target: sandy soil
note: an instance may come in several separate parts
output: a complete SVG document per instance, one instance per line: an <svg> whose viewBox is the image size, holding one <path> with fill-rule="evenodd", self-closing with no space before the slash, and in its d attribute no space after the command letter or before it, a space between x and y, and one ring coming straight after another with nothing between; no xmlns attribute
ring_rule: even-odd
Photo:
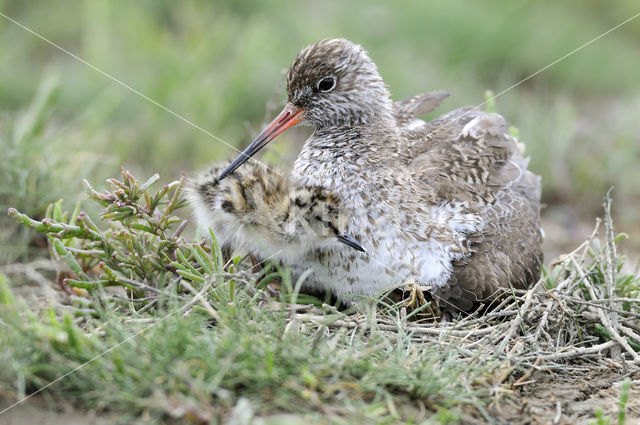
<svg viewBox="0 0 640 425"><path fill-rule="evenodd" d="M553 374L549 372L541 371L533 375L534 383L523 388L491 406L490 412L498 424L529 425L555 424L562 425L590 425L595 418L596 407L602 408L606 417L610 418L612 424L617 424L621 386L625 378L624 374L611 371L596 371ZM629 376L632 380L627 407L627 417L625 425L640 425L640 370Z"/></svg>

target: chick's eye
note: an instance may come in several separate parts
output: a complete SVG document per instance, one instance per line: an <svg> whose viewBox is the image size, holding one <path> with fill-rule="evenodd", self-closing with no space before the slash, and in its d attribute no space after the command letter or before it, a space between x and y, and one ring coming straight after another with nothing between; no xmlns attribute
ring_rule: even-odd
<svg viewBox="0 0 640 425"><path fill-rule="evenodd" d="M334 77L325 77L319 81L317 86L319 91L324 92L328 92L332 90L335 86L336 85L336 81Z"/></svg>

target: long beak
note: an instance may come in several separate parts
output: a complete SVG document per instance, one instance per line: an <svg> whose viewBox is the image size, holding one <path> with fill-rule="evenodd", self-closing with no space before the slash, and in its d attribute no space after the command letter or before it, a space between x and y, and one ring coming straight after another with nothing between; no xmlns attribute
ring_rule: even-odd
<svg viewBox="0 0 640 425"><path fill-rule="evenodd" d="M287 104L282 111L255 139L219 176L218 179L220 181L239 167L277 136L292 126L299 123L302 119L301 117L305 109L299 109L289 104Z"/></svg>
<svg viewBox="0 0 640 425"><path fill-rule="evenodd" d="M337 239L341 242L357 250L362 252L366 252L365 250L358 241L357 241L352 237L346 234L341 235L337 236Z"/></svg>

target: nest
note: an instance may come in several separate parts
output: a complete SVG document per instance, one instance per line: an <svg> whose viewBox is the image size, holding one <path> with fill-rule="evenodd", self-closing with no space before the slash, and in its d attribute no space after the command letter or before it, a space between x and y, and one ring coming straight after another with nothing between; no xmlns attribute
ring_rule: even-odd
<svg viewBox="0 0 640 425"><path fill-rule="evenodd" d="M504 361L525 371L513 385L517 386L526 385L533 371L542 369L567 371L598 367L627 372L640 372L640 296L637 276L621 274L622 259L617 255L608 201L605 201L605 226L599 218L595 228L587 241L571 253L561 256L535 285L526 291L508 291L499 304L487 312L480 309L475 313L453 321L425 318L438 311L421 308L418 314L406 305L384 311L373 309L366 313L344 314L332 306L324 305L320 308L307 305L288 305L290 326L310 326L328 329L344 328L365 330L374 327L383 332L403 332L417 342L437 345L456 350L460 358L477 362Z"/></svg>

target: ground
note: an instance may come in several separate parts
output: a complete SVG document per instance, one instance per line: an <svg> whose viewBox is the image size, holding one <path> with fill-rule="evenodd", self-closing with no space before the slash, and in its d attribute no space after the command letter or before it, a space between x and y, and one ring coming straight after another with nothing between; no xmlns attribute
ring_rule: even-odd
<svg viewBox="0 0 640 425"><path fill-rule="evenodd" d="M502 401L498 401L491 411L498 423L518 425L537 425L550 424L573 425L590 425L594 420L594 411L599 407L603 409L607 417L613 418L617 417L621 387L620 382L628 375L615 373L610 370L604 371L582 371L571 374L565 373L551 374L547 372L537 372L531 377L537 382L525 386L511 397L507 397ZM640 371L630 376L636 383L629 392L628 415L627 425L640 424L640 388L637 383L640 379Z"/></svg>
<svg viewBox="0 0 640 425"><path fill-rule="evenodd" d="M504 393L491 404L488 410L491 421L485 420L477 412L473 412L473 419L468 420L469 424L541 425L551 424L564 425L590 425L594 420L594 413L597 407L602 408L606 416L612 418L617 417L620 392L620 382L627 376L609 371L605 372L589 372L586 376L581 372L569 377L564 375L557 379L555 375L547 372L536 373L530 378L536 381L516 391ZM109 415L99 415L78 411L70 405L62 406L58 405L48 406L44 399L38 396L0 416L0 425L102 425L111 424L116 418ZM259 418L255 418L250 422L237 421L233 423L240 425L302 425L310 423L302 415L280 414ZM629 393L628 414L627 425L640 425L640 387L636 384ZM637 383L640 382L640 371L630 377ZM7 407L7 400L0 400L0 409Z"/></svg>

